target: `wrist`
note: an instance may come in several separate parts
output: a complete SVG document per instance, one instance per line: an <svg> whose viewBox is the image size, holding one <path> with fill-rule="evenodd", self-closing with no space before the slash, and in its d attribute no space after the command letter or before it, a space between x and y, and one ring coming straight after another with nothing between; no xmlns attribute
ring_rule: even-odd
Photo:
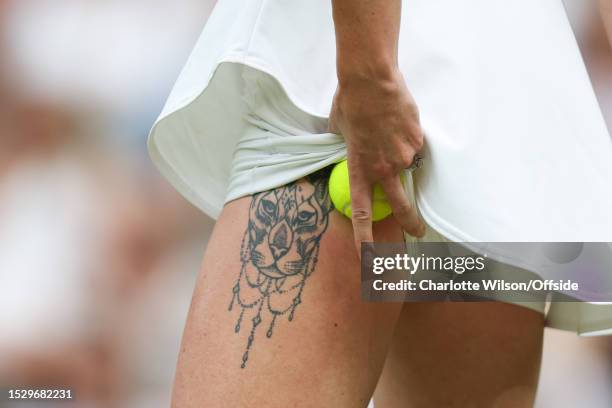
<svg viewBox="0 0 612 408"><path fill-rule="evenodd" d="M337 71L338 81L340 86L352 86L358 84L377 82L384 83L392 82L396 80L399 70L398 66L394 60L388 60L372 58L371 60L341 62L339 59L337 66Z"/></svg>

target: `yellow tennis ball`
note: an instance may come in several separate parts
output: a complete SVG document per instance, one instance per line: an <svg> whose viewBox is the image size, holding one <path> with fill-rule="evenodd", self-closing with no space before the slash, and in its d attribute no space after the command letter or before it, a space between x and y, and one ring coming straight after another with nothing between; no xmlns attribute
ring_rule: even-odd
<svg viewBox="0 0 612 408"><path fill-rule="evenodd" d="M352 214L351 205L350 188L348 170L348 165L346 159L335 165L331 173L329 180L329 191L330 197L335 208L346 217L351 218ZM381 185L377 183L374 187L372 198L372 221L378 221L383 220L391 214L392 210L383 189ZM403 171L400 175L402 182L405 182L405 175Z"/></svg>

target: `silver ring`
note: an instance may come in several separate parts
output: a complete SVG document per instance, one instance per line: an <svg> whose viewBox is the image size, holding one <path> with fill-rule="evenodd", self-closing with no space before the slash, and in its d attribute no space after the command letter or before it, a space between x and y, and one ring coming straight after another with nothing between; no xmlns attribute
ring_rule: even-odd
<svg viewBox="0 0 612 408"><path fill-rule="evenodd" d="M413 161L411 165L405 170L409 171L413 171L417 169L422 167L423 165L424 160L422 156L421 155L417 153L413 158Z"/></svg>

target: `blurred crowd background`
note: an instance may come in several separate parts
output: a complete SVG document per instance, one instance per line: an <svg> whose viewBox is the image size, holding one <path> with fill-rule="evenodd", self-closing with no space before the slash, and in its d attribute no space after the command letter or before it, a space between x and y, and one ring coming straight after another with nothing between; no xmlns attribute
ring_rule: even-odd
<svg viewBox="0 0 612 408"><path fill-rule="evenodd" d="M146 135L213 6L215 0L0 0L0 388L69 385L81 399L77 406L106 407L168 407L179 342L200 260L214 222L186 203L160 176L147 158ZM538 407L612 407L612 338L583 338L550 330L547 334ZM596 0L566 0L566 5L607 123L612 126L612 54L594 5Z"/></svg>

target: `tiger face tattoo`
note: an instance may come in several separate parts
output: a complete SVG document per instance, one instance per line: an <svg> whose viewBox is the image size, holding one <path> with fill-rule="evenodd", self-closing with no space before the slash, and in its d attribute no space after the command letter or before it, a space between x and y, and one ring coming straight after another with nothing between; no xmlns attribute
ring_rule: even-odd
<svg viewBox="0 0 612 408"><path fill-rule="evenodd" d="M313 273L317 260L321 239L328 226L328 215L333 208L328 193L327 172L320 171L301 182L297 182L272 190L253 195L249 211L249 219L241 247L241 270L233 288L229 311L238 306L240 311L235 327L236 334L241 331L245 318L251 318L250 331L240 367L246 367L259 325L265 322L268 326L266 333L268 339L272 337L277 318L286 314L290 323L294 318L295 310L302 301L301 297L307 278Z"/></svg>

